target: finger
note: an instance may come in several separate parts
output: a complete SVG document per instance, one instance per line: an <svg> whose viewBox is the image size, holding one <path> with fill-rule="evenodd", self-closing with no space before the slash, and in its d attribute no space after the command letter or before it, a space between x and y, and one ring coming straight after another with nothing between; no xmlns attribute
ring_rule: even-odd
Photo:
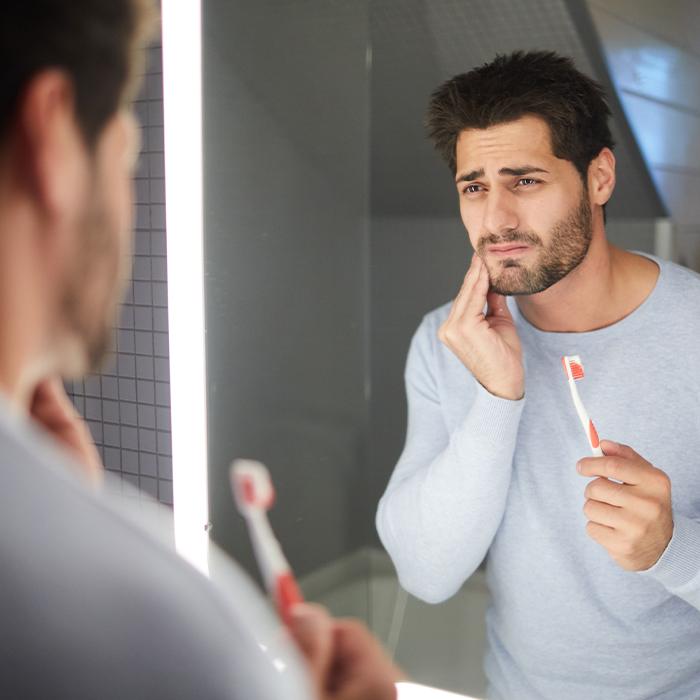
<svg viewBox="0 0 700 700"><path fill-rule="evenodd" d="M512 320L512 315L508 307L505 296L492 291L487 292L487 316L497 316L507 318Z"/></svg>
<svg viewBox="0 0 700 700"><path fill-rule="evenodd" d="M636 462L618 457L608 456L602 457L590 457L581 459L577 464L577 469L581 475L589 477L597 477L612 478L630 485L637 485L642 482L649 467L646 463Z"/></svg>
<svg viewBox="0 0 700 700"><path fill-rule="evenodd" d="M473 254L466 272L459 290L455 298L456 299L461 296L468 284L473 284L476 266L477 259L477 255Z"/></svg>
<svg viewBox="0 0 700 700"><path fill-rule="evenodd" d="M451 311L451 318L458 318L464 315L467 311L469 303L473 298L474 289L478 284L481 279L483 265L477 254L474 254L470 267L468 271L461 289L454 302ZM484 301L481 306L483 310Z"/></svg>
<svg viewBox="0 0 700 700"><path fill-rule="evenodd" d="M313 676L319 688L325 688L330 666L333 656L333 622L327 611L321 606L306 603L302 603L293 607L290 612L290 631L308 662Z"/></svg>
<svg viewBox="0 0 700 700"><path fill-rule="evenodd" d="M587 499L591 499L619 507L628 507L632 501L632 496L629 491L630 487L628 484L623 484L612 481L608 479L599 477L588 483L584 491L584 495Z"/></svg>
<svg viewBox="0 0 700 700"><path fill-rule="evenodd" d="M441 327L440 331L441 331L452 323L455 317L459 315L463 306L463 301L464 295L469 293L468 291L473 285L473 275L474 259L473 257L471 263L466 273L461 286L452 304L447 318Z"/></svg>
<svg viewBox="0 0 700 700"><path fill-rule="evenodd" d="M389 700L395 697L395 683L405 678L405 674L392 663L384 650L363 624L355 620L336 620L335 653L334 673L330 686L335 692L333 697L339 700Z"/></svg>
<svg viewBox="0 0 700 700"><path fill-rule="evenodd" d="M635 450L633 450L630 446L604 439L600 444L601 448L606 456L615 456L627 459L633 459L631 460L639 459L644 460Z"/></svg>
<svg viewBox="0 0 700 700"><path fill-rule="evenodd" d="M489 278L487 269L484 263L480 259L477 264L474 284L468 297L465 298L463 309L463 315L468 318L472 318L483 315L486 304L489 285Z"/></svg>
<svg viewBox="0 0 700 700"><path fill-rule="evenodd" d="M586 528L587 533L593 540L607 549L611 548L616 542L617 535L614 529L592 521L587 523Z"/></svg>
<svg viewBox="0 0 700 700"><path fill-rule="evenodd" d="M583 495L588 499L622 509L622 518L627 522L634 518L647 522L654 522L660 515L660 505L657 498L650 498L645 495L645 490L638 487L625 484L621 484L602 478L598 478L588 483Z"/></svg>
<svg viewBox="0 0 700 700"><path fill-rule="evenodd" d="M626 511L622 508L591 499L587 499L583 508L583 512L589 521L617 530L623 528L627 523Z"/></svg>

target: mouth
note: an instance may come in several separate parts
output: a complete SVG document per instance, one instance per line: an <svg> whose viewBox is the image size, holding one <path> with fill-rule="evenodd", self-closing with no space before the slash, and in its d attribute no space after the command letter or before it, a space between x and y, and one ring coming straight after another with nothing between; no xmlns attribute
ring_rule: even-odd
<svg viewBox="0 0 700 700"><path fill-rule="evenodd" d="M531 250L529 245L518 243L511 243L499 245L490 246L486 249L488 254L498 257L510 257L523 254Z"/></svg>

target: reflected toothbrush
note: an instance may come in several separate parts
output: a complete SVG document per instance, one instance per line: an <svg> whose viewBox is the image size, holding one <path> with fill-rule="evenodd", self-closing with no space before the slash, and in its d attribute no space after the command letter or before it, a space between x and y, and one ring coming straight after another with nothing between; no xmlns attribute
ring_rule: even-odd
<svg viewBox="0 0 700 700"><path fill-rule="evenodd" d="M577 354L573 356L563 356L562 361L567 377L573 402L594 456L603 456L604 453L600 447L600 443L596 429L585 408L581 400L576 386L576 382L584 378L584 369L580 358Z"/></svg>
<svg viewBox="0 0 700 700"><path fill-rule="evenodd" d="M251 460L235 460L231 467L230 474L232 491L239 511L246 521L260 571L266 588L285 624L289 624L291 608L297 603L303 602L303 598L295 578L269 523L267 512L274 502L275 494L269 471L262 463Z"/></svg>

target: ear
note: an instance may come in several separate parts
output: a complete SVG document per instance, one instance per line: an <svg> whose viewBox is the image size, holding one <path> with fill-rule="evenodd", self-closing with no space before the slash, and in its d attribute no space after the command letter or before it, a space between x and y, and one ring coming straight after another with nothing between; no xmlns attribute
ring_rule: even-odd
<svg viewBox="0 0 700 700"><path fill-rule="evenodd" d="M57 69L48 69L37 74L29 83L21 96L15 123L16 144L14 169L19 175L26 194L33 200L41 215L50 219L61 218L72 212L78 203L82 188L75 184L85 180L86 150L79 130L75 113L73 84L65 72Z"/></svg>
<svg viewBox="0 0 700 700"><path fill-rule="evenodd" d="M588 190L593 204L601 206L607 203L612 195L615 185L616 180L615 171L615 159L614 155L610 149L605 146L600 152L596 158L590 163L588 170Z"/></svg>

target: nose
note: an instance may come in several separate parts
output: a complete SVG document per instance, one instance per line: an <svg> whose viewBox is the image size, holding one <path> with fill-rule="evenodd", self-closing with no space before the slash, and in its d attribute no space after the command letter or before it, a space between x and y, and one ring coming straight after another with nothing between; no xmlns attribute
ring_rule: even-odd
<svg viewBox="0 0 700 700"><path fill-rule="evenodd" d="M509 192L506 188L493 187L486 198L483 211L482 228L483 233L487 235L501 235L517 229L519 224L514 193Z"/></svg>

